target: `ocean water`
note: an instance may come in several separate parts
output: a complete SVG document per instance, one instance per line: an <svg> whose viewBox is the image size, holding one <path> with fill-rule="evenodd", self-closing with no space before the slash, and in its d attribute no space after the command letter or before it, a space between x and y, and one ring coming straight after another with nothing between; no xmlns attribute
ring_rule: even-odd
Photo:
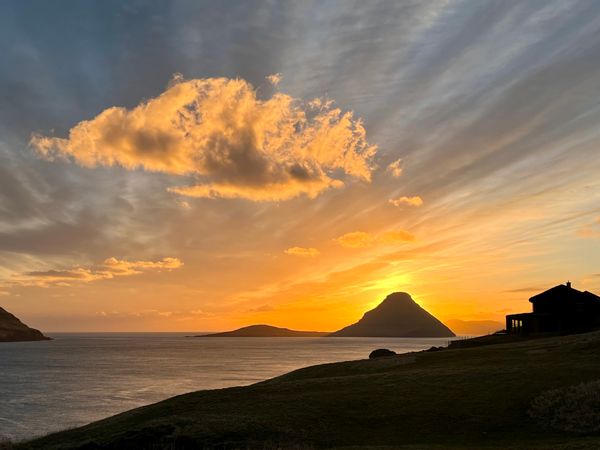
<svg viewBox="0 0 600 450"><path fill-rule="evenodd" d="M414 351L447 344L447 338L188 338L184 333L53 333L53 341L13 343L0 343L0 438L19 440L85 424L123 411L191 391L252 384L305 366L323 363L367 358L369 353L376 348L389 348L399 353Z"/></svg>

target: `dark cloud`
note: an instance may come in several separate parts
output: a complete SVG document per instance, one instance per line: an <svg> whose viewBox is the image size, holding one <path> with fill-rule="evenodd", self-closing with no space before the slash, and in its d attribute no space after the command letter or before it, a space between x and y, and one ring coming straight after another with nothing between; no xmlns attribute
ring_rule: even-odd
<svg viewBox="0 0 600 450"><path fill-rule="evenodd" d="M80 272L65 270L50 270L46 271L35 271L27 272L25 275L29 277L38 278L58 278L62 279L66 278L81 279L85 279L85 274Z"/></svg>

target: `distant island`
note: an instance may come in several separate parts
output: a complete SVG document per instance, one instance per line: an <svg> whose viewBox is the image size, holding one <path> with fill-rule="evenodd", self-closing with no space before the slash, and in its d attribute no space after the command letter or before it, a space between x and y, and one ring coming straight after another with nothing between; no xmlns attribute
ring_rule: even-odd
<svg viewBox="0 0 600 450"><path fill-rule="evenodd" d="M39 330L28 327L15 316L4 309L0 307L0 342L38 341L43 340L51 340L42 334Z"/></svg>
<svg viewBox="0 0 600 450"><path fill-rule="evenodd" d="M195 337L314 337L325 336L330 333L325 332L291 330L290 329L260 324L262 325L253 325L226 332L216 333L194 336Z"/></svg>
<svg viewBox="0 0 600 450"><path fill-rule="evenodd" d="M195 337L317 337L321 336L336 337L454 337L455 335L449 328L415 302L407 292L396 292L389 295L375 308L365 313L357 323L350 325L332 333L327 332L299 331L267 325L253 325L241 328L233 331L194 336Z"/></svg>

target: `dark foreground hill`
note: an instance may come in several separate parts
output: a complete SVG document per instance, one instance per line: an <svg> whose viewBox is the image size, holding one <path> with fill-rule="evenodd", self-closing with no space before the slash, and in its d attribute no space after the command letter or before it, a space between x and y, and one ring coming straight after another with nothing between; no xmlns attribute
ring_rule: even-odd
<svg viewBox="0 0 600 450"><path fill-rule="evenodd" d="M415 302L407 292L397 292L389 295L375 308L365 313L361 319L356 323L331 334L335 337L454 337L455 335L451 330Z"/></svg>
<svg viewBox="0 0 600 450"><path fill-rule="evenodd" d="M299 331L276 327L268 325L252 325L231 331L197 336L194 337L315 337L329 335L325 332L307 331Z"/></svg>
<svg viewBox="0 0 600 450"><path fill-rule="evenodd" d="M0 308L0 342L34 341L45 340L49 339L38 330L29 327L23 323L15 316L2 308Z"/></svg>
<svg viewBox="0 0 600 450"><path fill-rule="evenodd" d="M427 352L309 367L251 386L190 393L128 412L79 428L55 434L16 446L17 449L226 449L307 449L312 448L383 449L494 449L579 450L600 448L600 433L580 434L561 430L560 426L578 421L593 425L594 408L575 417L558 404L549 402L549 414L558 413L558 419L534 419L527 415L534 399L542 394L553 400L556 396L545 394L551 389L572 386L600 378L600 332L581 335L548 338L473 348ZM592 402L600 394L592 389L588 396ZM566 402L566 406L578 407L578 403ZM558 429L545 427L558 424Z"/></svg>

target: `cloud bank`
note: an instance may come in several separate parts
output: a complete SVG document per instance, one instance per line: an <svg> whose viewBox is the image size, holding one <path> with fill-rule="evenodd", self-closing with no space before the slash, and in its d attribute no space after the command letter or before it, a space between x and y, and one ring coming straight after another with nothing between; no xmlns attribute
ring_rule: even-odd
<svg viewBox="0 0 600 450"><path fill-rule="evenodd" d="M184 81L179 77L175 77L166 91L130 110L122 107L109 107L93 119L80 122L70 130L68 138L50 137L34 134L29 142L43 156L50 159L58 157L68 158L85 167L114 166L193 177L193 185L172 187L171 192L191 197L226 198L242 198L257 201L275 201L289 199L303 194L312 198L328 188L343 186L346 178L370 181L376 146L368 144L362 121L355 119L352 112L343 112L329 101L314 100L306 104L283 93L275 93L270 99L260 100L253 86L241 79L213 78Z"/></svg>
<svg viewBox="0 0 600 450"><path fill-rule="evenodd" d="M121 276L129 276L141 274L148 271L156 271L177 269L183 266L183 262L177 258L167 257L157 261L132 261L122 260L112 257L103 261L103 263L88 267L73 267L59 270L33 271L14 276L6 283L7 287L14 286L36 286L40 287L59 286L65 286L70 285L75 282L90 282L98 280L109 279Z"/></svg>

